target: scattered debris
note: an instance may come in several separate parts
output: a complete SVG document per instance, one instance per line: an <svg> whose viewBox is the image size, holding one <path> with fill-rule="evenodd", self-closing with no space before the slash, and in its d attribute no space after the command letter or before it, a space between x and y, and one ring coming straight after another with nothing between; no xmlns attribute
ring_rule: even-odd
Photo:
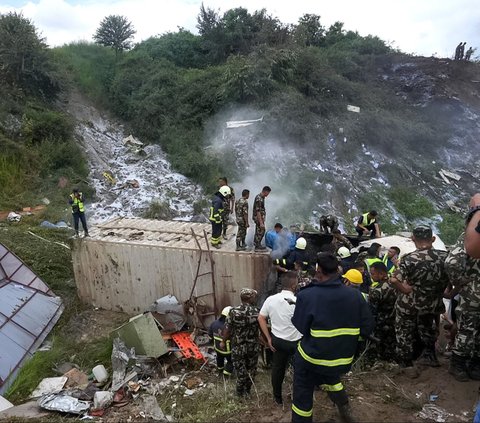
<svg viewBox="0 0 480 423"><path fill-rule="evenodd" d="M123 144L127 146L139 147L143 147L144 145L143 143L131 135L129 135L129 136L123 139Z"/></svg>
<svg viewBox="0 0 480 423"><path fill-rule="evenodd" d="M55 224L45 220L40 223L40 225L41 227L53 229L71 229L64 221L60 221Z"/></svg>
<svg viewBox="0 0 480 423"><path fill-rule="evenodd" d="M102 383L108 380L108 373L104 366L102 365L96 365L92 370L92 372L97 382Z"/></svg>
<svg viewBox="0 0 480 423"><path fill-rule="evenodd" d="M43 408L49 410L75 414L82 414L89 410L91 406L89 402L79 400L69 395L63 394L49 394L42 397L38 400L38 405Z"/></svg>
<svg viewBox="0 0 480 423"><path fill-rule="evenodd" d="M133 348L129 350L126 346L124 342L119 338L115 338L113 342L113 347L111 359L112 359L112 390L116 391L125 383L124 380L127 367L128 367L129 360L135 356L135 352Z"/></svg>
<svg viewBox="0 0 480 423"><path fill-rule="evenodd" d="M45 197L41 200L44 205L48 205L50 204L50 200L47 198Z"/></svg>
<svg viewBox="0 0 480 423"><path fill-rule="evenodd" d="M176 297L172 295L167 295L156 300L150 308L149 311L151 311L155 319L160 325L163 331L170 333L180 331L186 323L187 320L184 311L183 307L178 301Z"/></svg>
<svg viewBox="0 0 480 423"><path fill-rule="evenodd" d="M429 399L430 402L435 402L439 397L439 395L435 394L430 394Z"/></svg>
<svg viewBox="0 0 480 423"><path fill-rule="evenodd" d="M30 398L38 398L42 396L47 394L58 393L62 390L66 383L69 378L65 376L60 377L56 377L48 378L43 379L32 393Z"/></svg>
<svg viewBox="0 0 480 423"><path fill-rule="evenodd" d="M61 246L65 248L70 250L71 248L67 245L63 243L55 241L51 241L44 238L30 231L26 231L29 232L27 233L33 236L46 242L56 244Z"/></svg>
<svg viewBox="0 0 480 423"><path fill-rule="evenodd" d="M53 345L53 342L49 340L45 341L44 341L41 346L36 350L38 351L50 351Z"/></svg>
<svg viewBox="0 0 480 423"><path fill-rule="evenodd" d="M114 396L113 392L107 391L99 391L94 394L93 404L93 408L94 410L105 409L109 407L112 403L114 398Z"/></svg>
<svg viewBox="0 0 480 423"><path fill-rule="evenodd" d="M263 116L260 118L251 120L235 121L227 121L226 123L226 127L227 129L231 129L243 127L250 126L256 123L263 122Z"/></svg>
<svg viewBox="0 0 480 423"><path fill-rule="evenodd" d="M187 389L184 391L184 395L187 396L192 396L195 392L195 390Z"/></svg>
<svg viewBox="0 0 480 423"><path fill-rule="evenodd" d="M68 379L65 385L66 388L81 387L87 387L89 382L88 377L85 373L75 368L73 368L63 375L68 378Z"/></svg>
<svg viewBox="0 0 480 423"><path fill-rule="evenodd" d="M360 113L360 107L351 105L347 105L347 111L355 112L356 113Z"/></svg>
<svg viewBox="0 0 480 423"><path fill-rule="evenodd" d="M448 171L444 169L441 169L440 172L442 172L445 177L452 179L456 181L459 181L461 178L461 176L455 173Z"/></svg>
<svg viewBox="0 0 480 423"><path fill-rule="evenodd" d="M135 349L135 353L151 357L158 357L167 353L168 349L163 339L159 329L151 313L147 312L147 313L138 315L130 319L130 321L112 332L117 336L120 337L127 347Z"/></svg>
<svg viewBox="0 0 480 423"><path fill-rule="evenodd" d="M8 214L7 219L10 222L19 222L21 220L22 216L19 214L12 211Z"/></svg>
<svg viewBox="0 0 480 423"><path fill-rule="evenodd" d="M142 397L142 407L144 410L145 418L150 418L156 421L169 421L165 415L160 407L156 398L152 395L147 395Z"/></svg>
<svg viewBox="0 0 480 423"><path fill-rule="evenodd" d="M444 409L436 405L432 404L425 404L422 408L422 410L418 413L418 417L427 420L433 420L434 422L441 423L446 422L446 418L453 416L453 414L449 413Z"/></svg>
<svg viewBox="0 0 480 423"><path fill-rule="evenodd" d="M49 416L50 413L42 409L38 406L37 401L29 401L29 402L16 406L11 407L0 412L0 418L3 421L12 421L15 419L21 419L18 421L24 421L24 419L35 419L35 421L44 421L43 418Z"/></svg>
<svg viewBox="0 0 480 423"><path fill-rule="evenodd" d="M14 405L2 396L0 394L0 412L8 409L14 407Z"/></svg>
<svg viewBox="0 0 480 423"><path fill-rule="evenodd" d="M203 385L203 381L198 377L194 376L194 377L187 379L186 379L184 383L187 388L190 389Z"/></svg>
<svg viewBox="0 0 480 423"><path fill-rule="evenodd" d="M114 185L116 184L116 180L114 177L112 172L107 170L103 172L102 175L108 184L109 183L110 185Z"/></svg>
<svg viewBox="0 0 480 423"><path fill-rule="evenodd" d="M454 201L452 200L448 200L447 199L446 204L451 210L455 212L462 213L462 209L456 205Z"/></svg>

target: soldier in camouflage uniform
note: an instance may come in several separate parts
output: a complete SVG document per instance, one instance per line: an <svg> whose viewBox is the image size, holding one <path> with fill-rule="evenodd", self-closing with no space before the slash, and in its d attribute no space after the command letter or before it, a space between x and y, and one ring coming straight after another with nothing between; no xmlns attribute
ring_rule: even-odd
<svg viewBox="0 0 480 423"><path fill-rule="evenodd" d="M320 232L328 234L329 233L333 233L333 231L338 229L339 222L337 217L333 215L329 214L330 215L322 215L320 218Z"/></svg>
<svg viewBox="0 0 480 423"><path fill-rule="evenodd" d="M395 305L397 297L396 290L388 283L388 272L386 264L377 262L372 264L370 271L372 279L378 283L375 287L370 289L368 301L372 307L376 323L374 333L375 337L379 338L380 342L373 344L373 356L382 360L391 360L395 358L395 347L396 343L395 332Z"/></svg>
<svg viewBox="0 0 480 423"><path fill-rule="evenodd" d="M232 358L237 374L236 392L238 396L244 396L250 394L251 387L257 370L258 355L260 350L259 337L259 326L258 322L259 308L255 305L257 297L257 291L247 288L243 288L240 293L242 305L232 308L227 318L225 330L223 338L225 343L230 339L232 351Z"/></svg>
<svg viewBox="0 0 480 423"><path fill-rule="evenodd" d="M413 348L416 332L423 345L423 351L418 363L424 365L435 367L439 366L435 351L436 333L436 326L440 313L444 312L443 293L448 283L448 278L445 267L446 252L433 249L433 243L435 239L432 234L432 230L427 226L421 226L414 229L412 239L416 245L416 250L404 256L399 267L392 276L391 281L393 287L399 291L395 309L396 314L395 319L397 360L402 367L409 367L413 365Z"/></svg>
<svg viewBox="0 0 480 423"><path fill-rule="evenodd" d="M333 238L331 242L334 248L334 251L337 252L339 248L343 246L349 249L350 250L354 248L352 243L345 236L341 234L340 230L336 229L332 230Z"/></svg>
<svg viewBox="0 0 480 423"><path fill-rule="evenodd" d="M247 228L249 227L248 216L248 200L250 191L245 188L242 192L242 197L235 203L235 207L236 221L238 227L237 231L236 242L236 251L243 251L246 249L246 245L245 240L247 232Z"/></svg>
<svg viewBox="0 0 480 423"><path fill-rule="evenodd" d="M228 225L229 219L230 214L233 213L233 210L235 202L235 196L233 187L228 186L228 182L226 177L221 177L223 178L219 178L218 184L220 189L223 186L227 186L230 188L231 194L225 197L223 203L223 211L221 216L222 218L222 235L223 239L227 239L226 233Z"/></svg>
<svg viewBox="0 0 480 423"><path fill-rule="evenodd" d="M480 259L474 259L466 254L464 244L464 234L462 234L459 239L455 247L450 253L446 261L446 268L450 278L450 281L460 293L460 302L456 309L458 331L456 336L451 358L449 371L458 381L468 381L469 379L480 380L480 265Z"/></svg>
<svg viewBox="0 0 480 423"><path fill-rule="evenodd" d="M255 197L253 208L252 218L256 225L255 232L254 240L255 250L260 251L266 250L266 247L261 245L262 240L265 234L265 222L266 216L265 203L265 199L271 191L271 189L268 185L262 188L262 192Z"/></svg>

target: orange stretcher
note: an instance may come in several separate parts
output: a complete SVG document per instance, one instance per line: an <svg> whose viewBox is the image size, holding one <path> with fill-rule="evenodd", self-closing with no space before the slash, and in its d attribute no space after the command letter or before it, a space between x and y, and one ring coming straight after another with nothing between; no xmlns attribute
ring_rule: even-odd
<svg viewBox="0 0 480 423"><path fill-rule="evenodd" d="M195 343L191 340L189 332L178 332L171 335L171 337L176 344L180 349L184 357L189 358L193 358L201 360L206 360L202 354Z"/></svg>

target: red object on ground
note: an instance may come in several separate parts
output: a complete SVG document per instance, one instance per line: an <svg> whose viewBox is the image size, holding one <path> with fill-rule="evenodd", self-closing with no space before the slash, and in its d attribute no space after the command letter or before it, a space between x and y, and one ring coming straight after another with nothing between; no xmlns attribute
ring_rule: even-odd
<svg viewBox="0 0 480 423"><path fill-rule="evenodd" d="M205 359L195 343L191 340L189 332L179 332L171 335L171 337L180 349L184 357L189 358L193 358L201 360L205 360Z"/></svg>

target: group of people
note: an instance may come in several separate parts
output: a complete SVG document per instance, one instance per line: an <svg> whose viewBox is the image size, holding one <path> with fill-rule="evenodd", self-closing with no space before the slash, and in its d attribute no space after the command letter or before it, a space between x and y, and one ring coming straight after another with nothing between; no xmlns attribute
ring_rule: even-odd
<svg viewBox="0 0 480 423"><path fill-rule="evenodd" d="M455 53L454 60L462 60L469 61L474 51L474 49L470 46L468 50L465 53L465 48L466 42L460 42L457 46L455 50Z"/></svg>
<svg viewBox="0 0 480 423"><path fill-rule="evenodd" d="M249 207L248 200L251 192L247 189L242 190L242 196L236 202L233 187L228 186L228 182L226 176L218 179L218 191L213 195L209 216L212 227L212 233L210 243L215 248L221 248L222 238L227 239L226 233L230 216L235 210L237 228L236 245L236 251L242 251L246 250L246 242L247 230L249 227ZM252 219L255 224L254 247L256 251L266 251L266 247L261 244L266 231L265 225L266 219L265 199L270 193L272 189L268 186L264 186L261 192L255 196L252 213Z"/></svg>
<svg viewBox="0 0 480 423"><path fill-rule="evenodd" d="M241 291L242 305L224 310L221 325L216 321L215 348L219 357L231 354L229 368L219 362L218 369L230 375L233 369L237 375L236 391L239 396L249 395L255 377L261 342L273 352L271 378L273 401L283 404L282 386L287 368L293 363L292 422L313 421L313 391L319 387L325 390L338 409L343 421L354 421L341 378L360 354L370 359L396 362L408 376L417 377L424 367L440 367L436 347L440 329L441 315L445 313L444 298L452 299L454 323L451 327L452 349L448 371L459 381L480 380L480 258L476 259L466 254L463 236L451 252L434 249L435 236L429 226L418 226L413 231L412 239L416 250L400 257L400 248L393 246L381 256L381 244L374 242L366 249L353 253L350 240L339 232L336 216L326 215L320 219L321 232L332 234L333 242L313 260L306 254L307 241L303 236L297 237L283 258L273 260L278 276L278 291L267 298L261 307L257 307L258 293L250 288ZM358 236L381 237L377 211L371 210L358 218L355 225ZM256 226L265 226L264 198L272 191L264 189L257 197L261 214L252 213ZM473 230L479 233L480 197L467 219L479 221ZM276 238L284 229L281 224L276 224L267 245L272 249ZM248 223L248 212L243 216ZM256 248L261 239L257 237Z"/></svg>

